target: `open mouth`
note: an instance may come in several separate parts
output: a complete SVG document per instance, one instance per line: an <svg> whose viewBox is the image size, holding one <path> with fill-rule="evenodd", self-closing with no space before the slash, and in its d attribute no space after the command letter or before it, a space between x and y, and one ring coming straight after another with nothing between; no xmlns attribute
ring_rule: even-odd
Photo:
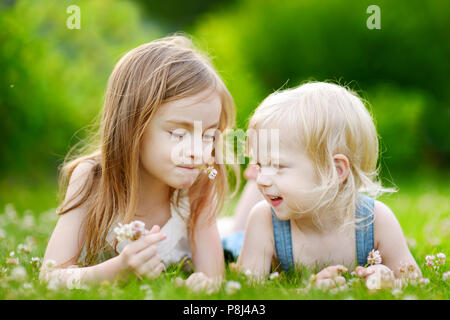
<svg viewBox="0 0 450 320"><path fill-rule="evenodd" d="M271 205L275 207L280 205L282 203L283 199L283 198L279 196L267 195L266 195L268 198L271 204Z"/></svg>

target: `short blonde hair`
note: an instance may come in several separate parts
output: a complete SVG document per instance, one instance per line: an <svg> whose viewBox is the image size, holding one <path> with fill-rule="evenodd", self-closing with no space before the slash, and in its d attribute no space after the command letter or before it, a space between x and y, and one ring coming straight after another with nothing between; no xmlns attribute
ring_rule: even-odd
<svg viewBox="0 0 450 320"><path fill-rule="evenodd" d="M377 168L378 152L378 137L372 116L366 108L361 98L354 92L337 84L322 82L310 82L291 89L275 92L267 97L255 111L249 122L249 129L257 130L270 124L276 127L287 129L292 135L289 139L290 144L304 149L314 165L320 185L310 192L317 193L317 203L311 210L316 213L314 217L319 226L320 218L317 213L327 209L334 209L338 218L345 226L355 221L354 217L357 195L360 192L375 198L386 192L395 192L396 190L383 187L378 179L379 168ZM350 167L349 174L345 182L340 184L338 180L338 174L333 159L334 154L343 154L348 158Z"/></svg>

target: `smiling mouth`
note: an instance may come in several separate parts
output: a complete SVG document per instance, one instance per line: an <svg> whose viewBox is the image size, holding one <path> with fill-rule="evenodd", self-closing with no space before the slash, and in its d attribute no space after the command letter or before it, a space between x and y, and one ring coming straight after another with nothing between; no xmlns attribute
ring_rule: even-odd
<svg viewBox="0 0 450 320"><path fill-rule="evenodd" d="M268 198L270 203L271 203L271 205L275 207L280 205L282 203L283 199L283 198L279 196L269 195L266 194L267 198Z"/></svg>

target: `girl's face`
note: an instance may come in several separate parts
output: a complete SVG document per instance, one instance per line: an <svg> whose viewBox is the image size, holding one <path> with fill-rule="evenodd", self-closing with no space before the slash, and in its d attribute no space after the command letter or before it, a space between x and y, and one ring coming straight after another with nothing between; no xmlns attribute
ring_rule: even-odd
<svg viewBox="0 0 450 320"><path fill-rule="evenodd" d="M155 113L144 133L140 157L142 167L149 176L173 188L180 189L189 187L194 183L200 172L199 166L204 167L206 161L210 158L214 142L214 129L218 128L221 111L221 102L219 94L208 91L189 97L166 103Z"/></svg>
<svg viewBox="0 0 450 320"><path fill-rule="evenodd" d="M305 211L311 208L314 203L314 198L310 191L319 184L316 177L313 163L300 146L292 143L293 138L286 130L276 128L279 132L280 141L278 150L268 147L268 157L263 157L267 159L258 158L257 162L259 169L257 180L258 187L265 198L273 208L278 218L282 220L295 219L304 216L300 211Z"/></svg>

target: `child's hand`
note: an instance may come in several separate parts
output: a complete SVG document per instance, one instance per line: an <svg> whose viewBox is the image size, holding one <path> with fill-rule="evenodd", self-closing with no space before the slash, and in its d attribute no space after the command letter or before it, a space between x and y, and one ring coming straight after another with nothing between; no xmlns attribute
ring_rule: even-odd
<svg viewBox="0 0 450 320"><path fill-rule="evenodd" d="M201 272L195 272L188 277L188 279L184 280L180 278L175 278L175 285L178 287L183 287L183 286L187 287L193 291L198 293L203 291L207 293L207 294L211 294L216 292L220 290L221 280L219 279L214 279L210 278Z"/></svg>
<svg viewBox="0 0 450 320"><path fill-rule="evenodd" d="M141 238L126 245L122 252L120 254L120 259L123 270L130 270L134 272L139 276L145 276L153 279L159 276L164 269L164 266L159 255L158 256L157 248L155 244L165 239L166 235L160 232L160 227L156 225L152 227L149 233Z"/></svg>
<svg viewBox="0 0 450 320"><path fill-rule="evenodd" d="M355 271L357 275L363 279L365 279L369 276L376 273L377 272L389 274L392 273L392 277L393 275L393 274L391 270L386 266L382 264L375 264L377 265L373 265L366 267L362 267L360 266L356 267Z"/></svg>
<svg viewBox="0 0 450 320"><path fill-rule="evenodd" d="M335 266L330 266L322 270L317 274L312 277L312 281L315 287L321 289L329 289L337 287L342 287L346 286L346 282L345 278L341 276L341 274L347 272L347 268L341 265L337 265Z"/></svg>
<svg viewBox="0 0 450 320"><path fill-rule="evenodd" d="M386 289L394 287L395 281L395 277L393 271L386 266L381 264L376 264L366 268L359 266L355 269L356 274L364 280L366 285L368 289L372 290L381 289Z"/></svg>

